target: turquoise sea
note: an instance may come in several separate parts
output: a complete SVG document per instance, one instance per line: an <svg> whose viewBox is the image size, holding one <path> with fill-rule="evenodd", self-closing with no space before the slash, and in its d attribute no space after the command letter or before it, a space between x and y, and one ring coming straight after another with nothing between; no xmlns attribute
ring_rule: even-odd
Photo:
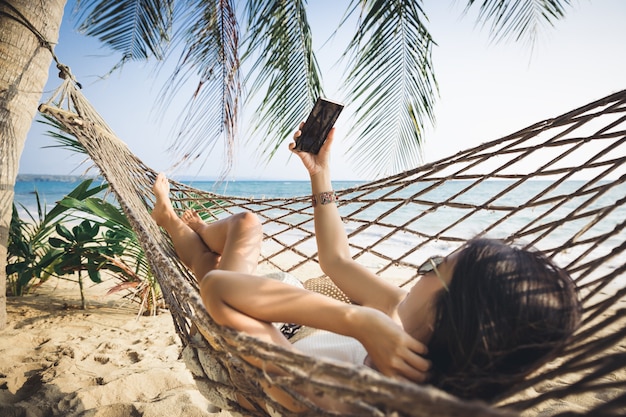
<svg viewBox="0 0 626 417"><path fill-rule="evenodd" d="M79 177L37 176L19 176L15 188L15 200L21 218L28 219L27 210L36 218L37 206L36 193L38 194L42 205L48 212L59 201L83 181ZM304 196L310 194L310 185L308 181L297 181L281 180L275 181L253 180L241 180L225 182L205 181L184 181L195 188L232 196L263 198ZM456 203L466 203L479 204L495 195L507 185L508 181L488 181L476 187L462 197L454 199ZM508 206L521 205L542 190L547 184L543 181L529 181L513 193L508 194L497 200L494 204ZM414 217L416 206L408 206L385 215L390 203L382 203L360 216L364 218L385 216L386 221L396 224L403 224ZM612 206L626 197L626 184L622 184L600 198L584 204L587 210ZM418 228L425 233L434 233L456 220L457 212L450 211L451 218L445 218L446 208L439 210L445 216L425 217ZM444 201L448 196L457 194L465 186L463 181L451 181L421 197L433 199L430 201ZM626 218L626 204L614 210L595 227L607 233ZM527 209L515 216L507 223L517 231L520 224L527 225L539 213L533 209ZM469 227L473 229L463 233L472 236L494 220L486 212L474 217ZM582 203L582 198L578 197L571 200L550 215L557 218L575 210ZM559 186L554 192L561 195L570 195L583 184L579 181L567 181ZM349 188L362 183L357 181L333 181L333 189L338 190ZM399 191L399 197L412 195L416 189L406 189ZM571 227L581 226L572 222ZM422 210L428 207L418 205ZM507 230L501 230L500 233L507 233ZM95 179L93 184L97 184L99 180Z"/></svg>
<svg viewBox="0 0 626 417"><path fill-rule="evenodd" d="M77 177L53 176L18 176L15 187L15 195L14 199L21 214L25 212L23 206L35 216L37 212L36 192L38 194L42 205L46 207L47 211L53 208L56 203L80 184L84 180ZM310 186L308 181L268 180L239 180L226 182L204 181L181 181L199 189L228 195L250 197L290 197L310 194ZM363 183L356 181L332 181L335 189L344 189ZM99 183L96 178L94 184Z"/></svg>
<svg viewBox="0 0 626 417"><path fill-rule="evenodd" d="M242 180L223 182L196 180L183 182L195 188L225 195L258 198L305 196L310 194L310 181L268 180ZM16 182L14 200L21 214L26 209L33 214L37 214L37 193L42 204L48 212L60 200L81 183L84 179L78 177L62 176L29 176L19 176ZM497 200L495 204L509 206L521 205L547 186L544 181L529 181L515 191ZM507 186L508 181L487 181L459 198L455 198L455 202L479 203L488 199ZM453 195L465 187L464 181L452 181L426 194L424 198L430 198L434 201L442 201L448 196ZM591 203L590 208L615 204L626 196L626 184L621 184L598 200ZM566 195L573 192L581 186L582 181L565 181L553 193ZM338 191L365 183L361 181L333 181L333 188ZM616 224L620 222L626 217L626 204L611 214ZM574 209L582 202L573 197L565 206L565 211ZM390 216L398 216L403 217L415 215L408 209L398 211ZM398 197L405 197L414 193L416 189L405 189L398 192ZM380 214L388 209L382 204L380 204ZM395 219L392 223L401 224L402 219ZM99 179L94 179L94 185L99 183ZM529 218L521 219L527 223ZM418 187L427 187L427 183ZM532 212L527 215L533 217Z"/></svg>

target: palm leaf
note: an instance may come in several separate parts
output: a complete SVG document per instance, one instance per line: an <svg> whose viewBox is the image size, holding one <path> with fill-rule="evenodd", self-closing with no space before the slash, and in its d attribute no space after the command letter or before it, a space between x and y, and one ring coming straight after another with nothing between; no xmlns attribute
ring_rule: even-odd
<svg viewBox="0 0 626 417"><path fill-rule="evenodd" d="M51 233L55 231L56 225L63 221L68 215L68 208L58 202L49 212L41 205L38 192L36 192L37 205L39 214L39 218L36 220L26 207L22 206L26 213L32 220L32 236L29 238L39 246ZM108 184L104 183L90 188L94 179L87 179L80 184L71 191L66 198L85 199L108 189Z"/></svg>
<svg viewBox="0 0 626 417"><path fill-rule="evenodd" d="M86 179L73 189L66 197L74 199L83 200L98 194L108 189L109 187L108 183L104 183L90 188L90 187L94 179ZM49 223L67 210L67 207L59 203L48 212L45 219L45 223Z"/></svg>
<svg viewBox="0 0 626 417"><path fill-rule="evenodd" d="M268 1L248 0L247 5L249 33L246 52L243 59L252 60L250 75L252 81L249 98L251 102L261 90L264 95L252 121L254 133L259 133L260 140L258 146L269 161L282 142L289 136L310 110L317 97L323 93L320 70L312 48L311 32L307 19L303 0L290 1L274 0Z"/></svg>
<svg viewBox="0 0 626 417"><path fill-rule="evenodd" d="M68 150L75 153L81 154L85 157L79 164L79 166L88 163L90 163L86 170L87 171L95 166L92 161L83 145L60 123L52 117L43 113L42 115L44 119L37 119L38 122L53 128L53 130L47 130L45 133L56 141L58 144L44 146L44 148L58 148Z"/></svg>
<svg viewBox="0 0 626 417"><path fill-rule="evenodd" d="M422 129L425 118L434 123L433 107L437 93L437 86L434 74L431 55L434 42L423 23L427 18L416 0L393 1L375 0L363 2L363 16L357 32L348 47L345 56L353 56L348 77L347 88L351 97L356 101L351 107L355 108L356 121L352 131L354 141L350 148L350 157L361 172L378 175L393 173L415 166L421 162Z"/></svg>
<svg viewBox="0 0 626 417"><path fill-rule="evenodd" d="M497 42L508 39L519 41L524 40L532 46L535 44L542 26L546 25L553 26L555 21L565 16L565 6L571 6L571 0L512 0L507 1L499 0L483 0L479 7L478 23L485 27L490 21L490 32L492 40ZM468 0L465 10L466 14L476 2L475 0Z"/></svg>
<svg viewBox="0 0 626 417"><path fill-rule="evenodd" d="M127 218L119 208L110 203L98 198L75 198L68 196L59 202L60 206L77 210L96 216L105 220L103 224L106 227L112 228L118 226L131 230L131 226Z"/></svg>
<svg viewBox="0 0 626 417"><path fill-rule="evenodd" d="M36 121L54 129L46 131L46 135L50 136L59 143L56 145L48 145L43 148L60 148L83 154L87 156L87 152L84 147L75 137L71 135L63 125L51 116L42 113L43 119L39 119Z"/></svg>
<svg viewBox="0 0 626 417"><path fill-rule="evenodd" d="M82 11L79 17L80 24L78 30L86 35L95 37L116 51L122 53L122 63L131 60L145 60L151 57L163 59L166 46L169 42L172 25L173 8L174 0L78 0L77 7Z"/></svg>
<svg viewBox="0 0 626 417"><path fill-rule="evenodd" d="M186 105L179 123L175 142L170 149L182 155L182 162L191 162L199 158L205 158L220 139L225 139L227 154L225 170L229 169L232 164L236 138L241 94L239 51L239 28L232 1L210 1L194 0L183 3L185 8L182 12L178 8L175 17L183 32L173 35L182 42L174 45L177 50L182 49L176 68L161 93L161 100L165 107L174 95L183 90L191 79L194 83L194 89Z"/></svg>

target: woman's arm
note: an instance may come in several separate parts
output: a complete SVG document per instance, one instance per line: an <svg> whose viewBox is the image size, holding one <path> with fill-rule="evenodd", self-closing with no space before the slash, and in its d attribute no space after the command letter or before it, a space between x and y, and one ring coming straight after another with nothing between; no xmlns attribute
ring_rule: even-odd
<svg viewBox="0 0 626 417"><path fill-rule="evenodd" d="M200 284L200 293L206 308L215 321L223 325L242 331L266 341L291 348L290 344L271 323L276 322L294 322L355 338L364 346L377 370L388 376L406 379L416 382L424 381L429 362L420 356L426 354L426 347L421 343L410 336L387 315L375 309L356 305L347 304L316 293L271 279L231 271L215 270L208 273Z"/></svg>
<svg viewBox="0 0 626 417"><path fill-rule="evenodd" d="M318 203L314 209L315 230L319 259L321 268L346 295L355 303L375 308L389 315L393 315L398 304L406 294L404 290L381 279L376 275L352 259L349 249L347 237L341 217L335 203L323 204ZM332 190L329 165L330 148L334 137L334 129L332 129L318 155L294 151L295 144L290 144L290 149L300 157L309 173L311 180L312 194L316 196L323 192L327 192ZM300 131L297 131L293 138L299 137Z"/></svg>

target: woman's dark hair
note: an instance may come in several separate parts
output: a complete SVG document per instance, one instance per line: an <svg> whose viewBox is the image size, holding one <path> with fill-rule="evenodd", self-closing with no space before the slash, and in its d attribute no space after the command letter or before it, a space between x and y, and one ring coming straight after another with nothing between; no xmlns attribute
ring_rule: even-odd
<svg viewBox="0 0 626 417"><path fill-rule="evenodd" d="M462 398L478 398L489 400L524 379L528 374L553 357L577 327L582 313L575 284L569 275L541 253L510 246L498 240L475 239L468 242L457 255L451 282L447 289L441 291L435 303L436 316L433 335L429 344L429 358L432 362L432 384Z"/></svg>

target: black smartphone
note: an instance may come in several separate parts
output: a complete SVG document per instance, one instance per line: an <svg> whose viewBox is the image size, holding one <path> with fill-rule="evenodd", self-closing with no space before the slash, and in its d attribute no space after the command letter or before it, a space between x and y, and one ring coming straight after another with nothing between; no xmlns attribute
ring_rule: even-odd
<svg viewBox="0 0 626 417"><path fill-rule="evenodd" d="M307 118L301 130L301 134L296 140L296 145L294 149L314 154L318 154L320 149L344 107L343 104L334 101L319 97Z"/></svg>

